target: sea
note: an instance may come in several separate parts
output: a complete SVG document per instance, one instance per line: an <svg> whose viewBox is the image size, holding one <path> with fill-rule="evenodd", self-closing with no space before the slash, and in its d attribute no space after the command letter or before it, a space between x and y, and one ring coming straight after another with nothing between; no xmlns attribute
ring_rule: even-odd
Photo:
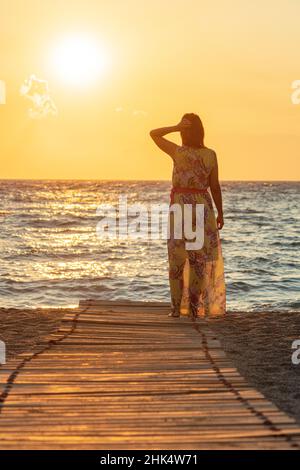
<svg viewBox="0 0 300 470"><path fill-rule="evenodd" d="M166 240L163 236L154 239L150 237L119 237L108 234L101 236L98 223L101 219L101 212L106 206L111 216L122 198L130 205L137 204L149 208L169 201L170 181L159 181L1 180L0 185L0 306L22 308L47 307L76 307L79 301L85 299L133 300L146 301L169 301L168 268ZM267 311L282 312L300 312L299 237L300 215L300 182L237 182L226 181L221 183L223 193L225 224L220 233L225 266L228 311L257 312Z"/></svg>

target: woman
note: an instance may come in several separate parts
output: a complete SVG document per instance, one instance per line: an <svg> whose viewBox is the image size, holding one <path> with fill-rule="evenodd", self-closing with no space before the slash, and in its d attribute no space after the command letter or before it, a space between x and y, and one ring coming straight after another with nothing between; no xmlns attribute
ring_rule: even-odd
<svg viewBox="0 0 300 470"><path fill-rule="evenodd" d="M150 135L159 148L172 157L174 165L172 180L171 204L175 203L180 204L182 211L184 204L191 204L194 210L196 204L204 204L204 244L200 250L186 249L186 240L183 235L180 239L174 236L174 213L170 210L170 234L168 241L169 275L172 310L170 316L179 317L181 313L187 313L188 309L191 317L225 314L225 287L223 261L218 230L222 229L224 223L223 219L222 196L218 175L218 167L216 153L204 145L204 131L202 123L198 115L191 113L185 114L178 125L151 130ZM175 131L180 131L183 146L179 146L163 137L166 135ZM209 186L217 211L217 220L215 217L210 194L207 190ZM195 230L195 213L193 219L193 227Z"/></svg>

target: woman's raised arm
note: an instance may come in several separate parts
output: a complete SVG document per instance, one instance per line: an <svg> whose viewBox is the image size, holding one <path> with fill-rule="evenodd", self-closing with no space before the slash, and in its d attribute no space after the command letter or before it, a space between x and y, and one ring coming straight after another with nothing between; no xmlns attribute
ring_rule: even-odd
<svg viewBox="0 0 300 470"><path fill-rule="evenodd" d="M177 132L182 130L184 128L190 127L191 125L190 121L186 119L182 119L179 124L172 126L165 127L154 129L149 132L151 137L158 147L173 158L178 145L173 142L166 139L163 136L173 132Z"/></svg>

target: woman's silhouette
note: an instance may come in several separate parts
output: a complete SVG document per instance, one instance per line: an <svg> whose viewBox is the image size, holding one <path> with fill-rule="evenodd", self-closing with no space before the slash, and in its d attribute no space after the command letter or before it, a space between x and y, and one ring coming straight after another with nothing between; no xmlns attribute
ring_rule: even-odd
<svg viewBox="0 0 300 470"><path fill-rule="evenodd" d="M170 236L168 240L169 275L172 309L171 316L179 317L181 313L189 312L192 317L225 314L225 287L223 261L218 230L222 229L223 223L222 195L218 175L217 155L214 151L204 146L204 128L198 115L191 113L185 114L178 125L150 130L150 135L159 148L172 157L174 163L172 180L171 203L179 203L183 211L184 204L191 204L194 210L196 204L204 204L204 243L201 249L195 250L187 250L184 235L179 239L174 237L174 213L170 210ZM166 134L177 131L181 133L182 147L164 138ZM218 213L216 220L208 187L209 187ZM193 216L193 228L195 228L195 216Z"/></svg>

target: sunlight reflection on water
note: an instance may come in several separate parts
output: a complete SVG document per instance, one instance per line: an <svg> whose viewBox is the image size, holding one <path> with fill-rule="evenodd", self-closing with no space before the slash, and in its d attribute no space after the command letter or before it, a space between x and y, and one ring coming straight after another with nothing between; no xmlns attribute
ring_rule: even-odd
<svg viewBox="0 0 300 470"><path fill-rule="evenodd" d="M75 306L80 298L169 301L166 240L151 241L131 240L99 240L96 233L96 225L99 219L95 211L100 203L117 203L120 194L127 194L129 203L160 203L169 201L170 182L122 182L70 181L7 181L1 181L0 194L0 209L1 231L0 236L1 258L0 272L1 278L1 306L9 307L56 306ZM259 311L264 310L300 310L298 257L299 249L299 183L226 182L222 184L224 202L225 226L221 233L225 261L228 305L229 310Z"/></svg>

